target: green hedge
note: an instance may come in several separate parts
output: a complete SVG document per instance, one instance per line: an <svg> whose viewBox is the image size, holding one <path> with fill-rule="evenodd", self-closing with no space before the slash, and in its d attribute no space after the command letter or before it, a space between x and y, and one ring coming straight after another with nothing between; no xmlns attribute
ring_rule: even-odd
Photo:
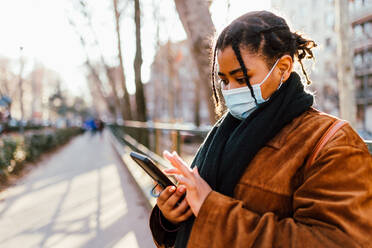
<svg viewBox="0 0 372 248"><path fill-rule="evenodd" d="M24 162L32 162L39 158L42 154L68 142L73 137L83 132L82 128L63 128L65 129L48 130L25 134L25 136L16 135L0 137L0 181L6 179L6 175L17 172L21 169Z"/></svg>
<svg viewBox="0 0 372 248"><path fill-rule="evenodd" d="M3 132L7 133L8 132L19 132L21 131L21 127L19 126L10 126L5 124L3 128L4 128ZM24 132L25 131L32 130L41 130L45 128L44 126L38 125L27 125L23 127Z"/></svg>

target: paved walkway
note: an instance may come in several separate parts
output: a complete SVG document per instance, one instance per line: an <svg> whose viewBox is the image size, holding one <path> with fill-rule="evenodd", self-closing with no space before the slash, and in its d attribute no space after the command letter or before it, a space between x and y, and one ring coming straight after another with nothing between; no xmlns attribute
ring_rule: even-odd
<svg viewBox="0 0 372 248"><path fill-rule="evenodd" d="M96 248L112 247L135 248L153 248L154 246L148 226L149 211L146 206L145 200L115 153L107 136L92 136L88 133L74 139L70 143L42 162L14 186L0 193L0 248L37 247L59 247L64 248L77 247Z"/></svg>

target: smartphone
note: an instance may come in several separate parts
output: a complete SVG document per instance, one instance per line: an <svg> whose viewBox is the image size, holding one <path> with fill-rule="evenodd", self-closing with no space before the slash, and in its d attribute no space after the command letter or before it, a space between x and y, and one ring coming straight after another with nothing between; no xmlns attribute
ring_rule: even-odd
<svg viewBox="0 0 372 248"><path fill-rule="evenodd" d="M169 177L162 172L155 164L150 158L145 155L135 152L131 152L130 155L133 160L150 176L162 187L165 188L169 186L176 186Z"/></svg>

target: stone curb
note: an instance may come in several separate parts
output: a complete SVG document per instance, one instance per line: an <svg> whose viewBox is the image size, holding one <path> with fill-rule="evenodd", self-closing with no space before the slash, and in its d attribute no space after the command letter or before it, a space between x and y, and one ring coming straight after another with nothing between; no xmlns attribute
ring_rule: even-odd
<svg viewBox="0 0 372 248"><path fill-rule="evenodd" d="M156 197L151 196L150 192L154 186L153 181L132 159L129 154L132 150L128 146L121 144L113 134L109 130L109 135L111 143L123 163L124 166L126 166L147 201L149 209L151 209L155 206L156 202Z"/></svg>

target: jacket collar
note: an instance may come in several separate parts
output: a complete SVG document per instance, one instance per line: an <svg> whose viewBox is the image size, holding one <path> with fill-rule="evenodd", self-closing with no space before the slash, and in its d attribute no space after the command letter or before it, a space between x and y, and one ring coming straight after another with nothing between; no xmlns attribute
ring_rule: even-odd
<svg viewBox="0 0 372 248"><path fill-rule="evenodd" d="M294 119L288 124L284 127L282 129L277 135L266 144L266 146L273 148L278 150L285 144L288 137L292 132L293 131L301 124L303 119L308 111L305 111L304 113ZM311 110L316 110L312 108L311 108Z"/></svg>

